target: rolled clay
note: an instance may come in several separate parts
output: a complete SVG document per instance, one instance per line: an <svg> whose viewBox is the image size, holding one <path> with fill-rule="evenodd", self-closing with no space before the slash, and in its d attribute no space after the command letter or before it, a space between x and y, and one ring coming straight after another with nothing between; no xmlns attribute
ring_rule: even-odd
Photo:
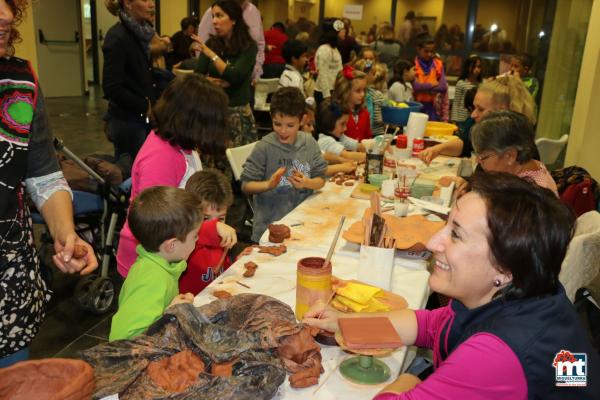
<svg viewBox="0 0 600 400"><path fill-rule="evenodd" d="M74 247L72 257L78 259L85 257L87 255L88 251L86 247L82 245L75 244Z"/></svg>
<svg viewBox="0 0 600 400"><path fill-rule="evenodd" d="M291 236L291 232L289 227L283 224L271 224L268 226L269 232L269 241L273 243L283 243L283 241Z"/></svg>
<svg viewBox="0 0 600 400"><path fill-rule="evenodd" d="M197 380L199 374L205 370L205 365L200 357L188 349L175 354L170 357L166 357L160 360L149 363L147 369L148 374L154 383L169 392L180 392L184 391Z"/></svg>
<svg viewBox="0 0 600 400"><path fill-rule="evenodd" d="M233 372L232 370L234 365L238 359L234 359L224 363L219 363L213 362L211 368L211 374L216 376L227 377L231 377Z"/></svg>
<svg viewBox="0 0 600 400"><path fill-rule="evenodd" d="M258 266L257 264L251 261L244 264L245 271L243 275L246 278L254 276L255 273Z"/></svg>
<svg viewBox="0 0 600 400"><path fill-rule="evenodd" d="M218 298L219 299L227 299L232 297L232 294L225 290L217 290L212 292L212 295Z"/></svg>
<svg viewBox="0 0 600 400"><path fill-rule="evenodd" d="M277 257L278 256L287 252L287 247L284 245L280 245L276 246L259 246L259 253L263 253L270 254Z"/></svg>

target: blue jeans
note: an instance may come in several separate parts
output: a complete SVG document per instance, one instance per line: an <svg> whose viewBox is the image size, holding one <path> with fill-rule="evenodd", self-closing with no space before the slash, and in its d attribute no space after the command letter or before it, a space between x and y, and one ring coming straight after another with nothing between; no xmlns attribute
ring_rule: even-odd
<svg viewBox="0 0 600 400"><path fill-rule="evenodd" d="M107 123L108 123L108 133L113 143L115 152L115 159L118 160L125 155L130 155L132 163L139 150L142 146L150 130L150 125L140 121L132 120L123 120L109 115Z"/></svg>
<svg viewBox="0 0 600 400"><path fill-rule="evenodd" d="M27 347L23 349L5 357L0 359L0 368L3 368L8 367L16 363L21 361L25 361L29 359L29 348Z"/></svg>

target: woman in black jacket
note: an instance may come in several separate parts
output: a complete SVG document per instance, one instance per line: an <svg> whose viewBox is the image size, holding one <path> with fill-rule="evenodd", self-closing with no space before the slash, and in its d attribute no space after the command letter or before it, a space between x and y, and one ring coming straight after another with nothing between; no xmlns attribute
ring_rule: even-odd
<svg viewBox="0 0 600 400"><path fill-rule="evenodd" d="M132 162L150 130L149 111L157 96L153 79L150 51L150 42L156 34L152 25L155 9L154 0L105 0L106 7L112 14L119 17L119 22L109 29L106 35L103 47L104 58L103 81L104 96L109 102L107 118L109 136L113 141L116 159L130 154Z"/></svg>

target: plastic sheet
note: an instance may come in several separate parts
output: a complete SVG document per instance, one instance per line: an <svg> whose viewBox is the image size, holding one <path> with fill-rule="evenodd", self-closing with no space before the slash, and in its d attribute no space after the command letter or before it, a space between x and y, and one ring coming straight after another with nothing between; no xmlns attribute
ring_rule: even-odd
<svg viewBox="0 0 600 400"><path fill-rule="evenodd" d="M189 304L182 304L169 308L166 313L143 334L131 340L116 341L99 345L82 353L83 358L95 368L96 385L95 400L117 393L120 399L252 399L268 399L274 396L286 375L286 368L275 349L288 337L301 334L308 327L296 323L294 315L289 306L269 296L249 294L241 294L228 299L217 300L198 309ZM155 384L147 372L148 363L172 356L186 350L190 350L200 357L206 366L205 372L201 372L195 381L181 392L171 392ZM308 361L305 367L294 365L295 373L310 369L313 373L304 373L314 377L318 365L320 375L320 352L313 348L307 353L303 346L305 360L292 353L297 361ZM223 364L235 360L230 378L210 374L213 363ZM305 384L316 380L303 378L299 381ZM304 342L313 338L302 337Z"/></svg>

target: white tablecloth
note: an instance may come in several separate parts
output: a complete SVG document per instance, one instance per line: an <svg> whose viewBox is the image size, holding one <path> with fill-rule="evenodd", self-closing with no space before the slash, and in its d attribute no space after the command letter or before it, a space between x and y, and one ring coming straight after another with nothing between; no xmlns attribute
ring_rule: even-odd
<svg viewBox="0 0 600 400"><path fill-rule="evenodd" d="M317 256L325 257L338 224L341 214L346 216L345 229L361 217L369 202L349 197L354 187L339 186L328 181L323 190L312 196L280 221L291 227L292 237L284 242L289 251L278 257L259 253L256 248L251 255L242 257L194 299L194 305L199 306L215 300L211 293L215 290L226 290L233 294L246 293L257 293L271 296L289 305L294 310L295 304L296 270L297 262L300 258ZM367 387L351 384L340 375L338 368L340 362L350 356L336 347L322 346L323 367L325 371L320 378L319 385L326 379L324 385L301 389L292 389L287 381L279 388L276 399L367 399L373 397L385 384ZM409 307L414 309L423 308L429 294L427 282L429 277L425 261L396 256L395 260L391 291L406 298ZM346 242L341 236L332 259L333 275L343 279L356 279L359 259L359 245ZM432 177L455 174L458 167L458 161L440 158L422 173ZM391 368L393 379L397 376L406 358L408 348L404 347L382 360ZM243 278L243 263L253 261L259 266L254 277ZM246 284L250 289L240 286L236 281ZM268 234L264 234L261 242L265 242Z"/></svg>

